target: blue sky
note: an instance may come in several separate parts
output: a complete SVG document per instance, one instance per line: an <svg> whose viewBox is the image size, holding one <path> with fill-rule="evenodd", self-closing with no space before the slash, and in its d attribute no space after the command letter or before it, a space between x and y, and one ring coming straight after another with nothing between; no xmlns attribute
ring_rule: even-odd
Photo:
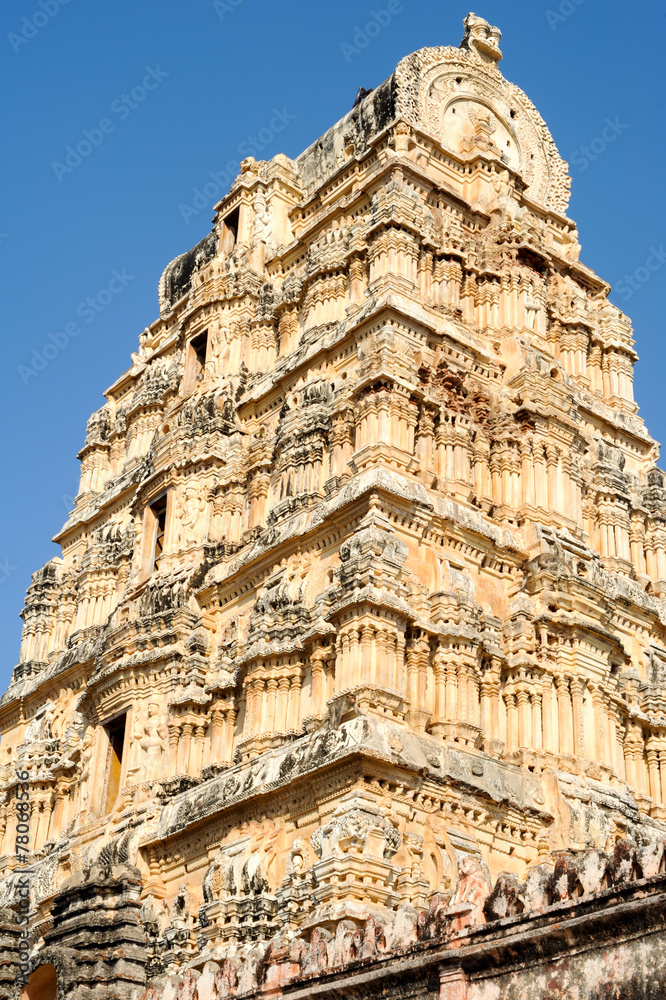
<svg viewBox="0 0 666 1000"><path fill-rule="evenodd" d="M0 11L0 75L2 83L2 198L0 206L0 281L4 320L0 405L3 488L0 494L0 687L4 689L18 654L23 597L31 573L59 551L49 540L65 521L78 485L77 451L83 443L87 416L104 402L102 393L128 366L140 332L157 317L157 283L165 264L209 232L216 189L255 142L257 159L283 151L294 157L351 108L358 88L379 85L403 55L427 45L459 44L467 4L434 0L309 3L298 0L113 0L15 0ZM660 3L574 0L485 0L475 10L503 30L504 74L527 92L546 120L574 178L570 216L578 222L585 262L614 285L613 300L633 318L640 360L635 391L652 436L666 440L666 415L662 406L666 365L661 343L665 269L663 92L666 11ZM381 31L357 34L378 13Z"/></svg>

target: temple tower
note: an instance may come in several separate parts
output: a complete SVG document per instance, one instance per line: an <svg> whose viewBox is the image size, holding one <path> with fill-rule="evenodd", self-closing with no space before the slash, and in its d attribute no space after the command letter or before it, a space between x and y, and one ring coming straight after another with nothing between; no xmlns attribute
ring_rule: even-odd
<svg viewBox="0 0 666 1000"><path fill-rule="evenodd" d="M566 217L570 178L543 119L524 93L500 74L500 30L470 13L461 47L425 48L401 60L394 73L297 158L245 159L204 240L168 265L159 282L160 317L140 335L138 351L87 425L77 503L57 539L63 554L34 574L26 600L20 661L0 705L0 855L3 969L0 997L90 1000L352 995L481 1000L600 996L613 987L638 1000L657 997L639 983L664 981L666 770L666 492L657 452L632 399L634 344L629 319L608 301L609 285L582 263L575 224ZM31 979L16 993L20 962Z"/></svg>

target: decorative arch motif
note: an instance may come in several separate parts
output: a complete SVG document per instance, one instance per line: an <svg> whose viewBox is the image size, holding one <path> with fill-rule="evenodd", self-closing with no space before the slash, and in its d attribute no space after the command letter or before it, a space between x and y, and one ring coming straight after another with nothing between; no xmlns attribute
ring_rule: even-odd
<svg viewBox="0 0 666 1000"><path fill-rule="evenodd" d="M458 155L461 151L458 131L451 128L454 106L458 115L477 116L477 121L467 120L469 138L484 137L502 153L504 162L521 175L527 186L526 195L547 209L560 213L566 212L570 191L568 164L562 159L546 124L533 104L521 89L507 81L493 62L483 62L473 48L434 47L421 50L400 61L395 73L398 84L398 112L415 125L441 138L442 146Z"/></svg>

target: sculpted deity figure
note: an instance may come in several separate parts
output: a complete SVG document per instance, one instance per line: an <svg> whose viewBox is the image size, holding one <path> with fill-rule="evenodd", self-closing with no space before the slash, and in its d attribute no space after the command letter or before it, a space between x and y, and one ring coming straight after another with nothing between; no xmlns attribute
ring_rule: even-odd
<svg viewBox="0 0 666 1000"><path fill-rule="evenodd" d="M51 703L48 702L43 712L38 712L28 725L26 729L23 741L26 744L39 740L52 738L53 709Z"/></svg>
<svg viewBox="0 0 666 1000"><path fill-rule="evenodd" d="M165 729L160 717L159 707L155 702L148 705L148 713L143 726L143 734L138 742L143 754L144 763L143 772L143 780L153 780L158 774L165 745Z"/></svg>
<svg viewBox="0 0 666 1000"><path fill-rule="evenodd" d="M215 327L211 330L210 337L210 346L209 359L206 363L205 369L206 381L214 380L219 376L226 376L229 374L230 350L228 331Z"/></svg>
<svg viewBox="0 0 666 1000"><path fill-rule="evenodd" d="M459 873L459 881L454 899L455 903L467 903L472 909L473 918L471 922L475 923L480 920L483 910L483 906L490 892L490 885L487 871L482 863L476 858L468 856L461 863Z"/></svg>
<svg viewBox="0 0 666 1000"><path fill-rule="evenodd" d="M205 502L199 486L194 483L188 483L185 487L178 502L178 517L180 529L180 542L186 545L195 543L200 538L200 528L201 516L205 509Z"/></svg>
<svg viewBox="0 0 666 1000"><path fill-rule="evenodd" d="M94 739L91 727L84 734L80 757L79 809L79 813L83 816L89 812L89 783Z"/></svg>
<svg viewBox="0 0 666 1000"><path fill-rule="evenodd" d="M271 217L264 193L260 191L255 198L254 239L258 241L262 241L268 244L272 243L272 236Z"/></svg>
<svg viewBox="0 0 666 1000"><path fill-rule="evenodd" d="M62 769L73 768L76 766L76 758L80 754L82 746L82 739L86 726L85 718L80 711L76 710L73 715L64 731L62 742L63 752L57 766Z"/></svg>
<svg viewBox="0 0 666 1000"><path fill-rule="evenodd" d="M178 894L172 906L172 926L176 928L181 928L187 926L188 921L190 914L190 895L186 883L181 883L179 886Z"/></svg>

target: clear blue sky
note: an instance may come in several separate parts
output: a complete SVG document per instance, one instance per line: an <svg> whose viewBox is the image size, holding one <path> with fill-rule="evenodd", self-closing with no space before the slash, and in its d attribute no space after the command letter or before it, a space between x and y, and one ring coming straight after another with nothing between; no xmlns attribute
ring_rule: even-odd
<svg viewBox="0 0 666 1000"><path fill-rule="evenodd" d="M210 231L214 186L193 205L194 191L247 154L250 137L261 135L260 159L282 151L293 157L349 110L359 87L374 87L387 77L402 56L424 46L459 43L469 1L405 0L366 47L353 51L356 30L388 6L387 0L325 2L249 0L67 0L12 0L0 12L0 71L2 78L2 203L0 209L0 266L4 331L1 407L4 484L0 497L0 596L1 622L0 689L5 687L18 654L23 597L31 573L59 551L49 540L64 522L78 483L77 451L83 443L87 416L103 403L103 391L127 368L140 331L157 317L157 282L165 264ZM666 266L650 253L666 242L663 194L665 141L663 123L665 11L662 3L588 0L475 0L475 12L502 28L503 73L527 92L546 120L574 178L570 215L578 222L584 261L615 286L613 299L633 318L640 357L636 380L641 412L655 438L666 440L663 400L666 364L661 344ZM33 377L26 370L49 343L46 367ZM67 324L75 324L81 332L62 350ZM80 164L66 149L84 142ZM114 270L125 277L107 292ZM635 291L621 285L626 275L634 276Z"/></svg>

